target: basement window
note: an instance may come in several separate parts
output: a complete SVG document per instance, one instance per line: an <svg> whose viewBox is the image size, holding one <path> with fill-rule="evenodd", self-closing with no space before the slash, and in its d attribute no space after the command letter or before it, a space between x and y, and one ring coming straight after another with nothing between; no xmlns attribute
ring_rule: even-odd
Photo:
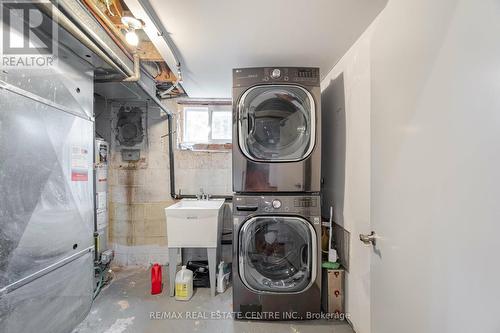
<svg viewBox="0 0 500 333"><path fill-rule="evenodd" d="M182 128L182 132L180 148L198 150L218 150L231 148L232 134L232 113L231 106L225 105L204 105L200 106L184 105L180 113Z"/></svg>

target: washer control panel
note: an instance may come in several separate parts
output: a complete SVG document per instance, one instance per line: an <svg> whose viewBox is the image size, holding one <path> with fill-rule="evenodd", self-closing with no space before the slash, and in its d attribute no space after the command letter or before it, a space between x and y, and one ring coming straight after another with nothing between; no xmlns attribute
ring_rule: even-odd
<svg viewBox="0 0 500 333"><path fill-rule="evenodd" d="M295 198L294 201L294 207L307 208L313 207L317 207L318 204L317 199L316 197L303 197L299 198Z"/></svg>
<svg viewBox="0 0 500 333"><path fill-rule="evenodd" d="M234 197L233 204L234 208L233 213L235 215L250 215L262 213L282 213L295 214L320 215L320 200L318 195L304 195L296 196L292 195L270 196L256 196L238 195Z"/></svg>
<svg viewBox="0 0 500 333"><path fill-rule="evenodd" d="M270 197L263 201L264 208L264 212L283 212L287 213L289 212L293 212L293 210L288 200L281 198L282 199Z"/></svg>
<svg viewBox="0 0 500 333"><path fill-rule="evenodd" d="M277 209L281 208L282 204L282 202L278 199L274 199L272 202L272 204L273 208Z"/></svg>
<svg viewBox="0 0 500 333"><path fill-rule="evenodd" d="M281 72L280 69L276 68L274 69L273 69L270 75L273 79L276 79L280 77L281 76Z"/></svg>

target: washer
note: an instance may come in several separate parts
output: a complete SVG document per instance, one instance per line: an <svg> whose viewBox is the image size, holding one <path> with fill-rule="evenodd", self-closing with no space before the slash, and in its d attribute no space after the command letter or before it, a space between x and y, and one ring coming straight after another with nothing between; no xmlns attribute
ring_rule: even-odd
<svg viewBox="0 0 500 333"><path fill-rule="evenodd" d="M269 194L264 196L248 195L235 195L233 199L233 221L234 225L233 252L233 310L237 319L279 320L292 320L311 319L311 314L320 313L321 286L321 241L320 196L305 194L297 195Z"/></svg>
<svg viewBox="0 0 500 333"><path fill-rule="evenodd" d="M320 104L320 81L319 68L273 67L247 68L233 69L233 191L237 193L292 192L320 192L321 141Z"/></svg>

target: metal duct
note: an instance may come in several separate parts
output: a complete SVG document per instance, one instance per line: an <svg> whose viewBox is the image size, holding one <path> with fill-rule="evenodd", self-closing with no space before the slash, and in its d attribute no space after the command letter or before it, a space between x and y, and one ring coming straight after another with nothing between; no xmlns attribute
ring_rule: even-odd
<svg viewBox="0 0 500 333"><path fill-rule="evenodd" d="M122 70L128 76L134 75L133 62L120 48L108 34L104 30L100 24L84 6L82 3L77 0L51 0L53 4L60 7L66 16L72 20L84 34L88 36L93 42L96 45L108 55Z"/></svg>
<svg viewBox="0 0 500 333"><path fill-rule="evenodd" d="M89 311L92 299L94 210L92 153L94 142L92 109L93 99L93 78L89 64L60 47L58 64L48 69L18 69L6 71L0 74L0 300L0 332L26 332L65 333L71 330ZM50 77L50 85L44 80L33 80L32 77Z"/></svg>
<svg viewBox="0 0 500 333"><path fill-rule="evenodd" d="M128 57L116 44L113 40L96 20L81 3L76 0L58 0L57 2L65 13L55 8L53 12L48 12L54 14L56 19L62 24L60 25L83 43L87 47L94 52L117 71L130 77L124 81L136 82L155 104L162 109L165 113L170 114L170 112L160 101L156 95L155 81L151 75L144 70L140 68L139 60L131 61ZM103 79L111 81L117 81L116 75L108 75ZM48 11L47 6L44 11Z"/></svg>
<svg viewBox="0 0 500 333"><path fill-rule="evenodd" d="M125 71L113 60L105 53L85 34L71 21L56 7L50 3L45 3L41 2L39 5L42 10L50 17L51 17L62 27L66 30L81 42L104 61L114 69L123 75L127 75Z"/></svg>

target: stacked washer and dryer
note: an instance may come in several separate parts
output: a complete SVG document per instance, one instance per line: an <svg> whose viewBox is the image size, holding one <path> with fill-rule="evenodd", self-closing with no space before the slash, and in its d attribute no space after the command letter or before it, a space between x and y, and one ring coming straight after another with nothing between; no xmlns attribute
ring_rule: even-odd
<svg viewBox="0 0 500 333"><path fill-rule="evenodd" d="M269 68L242 68L233 70L233 207L233 281L233 308L237 318L273 320L309 319L311 314L320 313L321 293L321 259L320 176L321 154L319 68L273 67Z"/></svg>

